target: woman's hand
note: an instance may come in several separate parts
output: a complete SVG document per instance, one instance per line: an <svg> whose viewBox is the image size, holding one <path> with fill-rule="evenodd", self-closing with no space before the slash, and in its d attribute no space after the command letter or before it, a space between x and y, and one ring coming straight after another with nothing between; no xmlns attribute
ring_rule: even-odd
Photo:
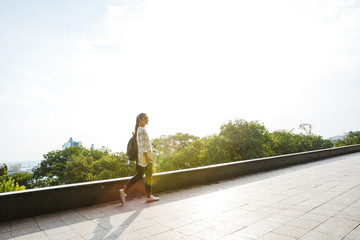
<svg viewBox="0 0 360 240"><path fill-rule="evenodd" d="M152 159L148 157L147 153L145 151L143 154L145 158L145 161L148 165L148 163L152 163Z"/></svg>

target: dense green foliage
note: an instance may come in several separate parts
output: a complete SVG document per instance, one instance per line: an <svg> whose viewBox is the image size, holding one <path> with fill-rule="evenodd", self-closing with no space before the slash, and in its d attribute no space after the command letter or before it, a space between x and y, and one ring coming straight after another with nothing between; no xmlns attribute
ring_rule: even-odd
<svg viewBox="0 0 360 240"><path fill-rule="evenodd" d="M303 124L299 125L300 133L294 133L294 129L290 131L282 130L269 132L264 125L256 121L247 121L239 119L221 125L219 133L201 138L190 134L178 133L174 135L163 135L152 140L152 147L159 155L156 166L156 171L158 172L190 168L227 162L237 161L308 151L333 147L332 142L314 134L310 124ZM44 159L38 166L33 169L33 174L27 173L15 173L9 176L6 164L0 165L0 192L11 191L33 188L107 179L129 176L135 174L135 162L129 162L125 153L111 153L111 150L104 147L97 150L77 146L50 152L44 155ZM345 139L336 142L335 146L351 145L360 143L360 132L350 132Z"/></svg>
<svg viewBox="0 0 360 240"><path fill-rule="evenodd" d="M222 125L218 134L201 138L186 134L180 134L165 136L161 136L161 138L153 140L153 148L160 153L158 162L159 164L159 171L164 171L182 169L219 163L251 159L292 153L308 151L318 149L332 148L333 144L328 140L324 140L321 136L313 135L311 124L302 124L299 128L304 132L297 134L292 131L281 130L270 133L265 126L257 121L234 120ZM185 143L179 141L179 136L187 136Z"/></svg>
<svg viewBox="0 0 360 240"><path fill-rule="evenodd" d="M122 153L113 153L108 149L103 147L102 149L96 150L76 146L67 148L64 150L58 150L50 152L44 155L44 160L38 166L33 169L34 173L35 185L37 187L51 186L56 185L82 182L122 177L134 174L135 170L134 163L128 161L126 154Z"/></svg>
<svg viewBox="0 0 360 240"><path fill-rule="evenodd" d="M8 175L8 168L6 164L2 164L0 167L0 193L7 192L22 190L26 189L25 188L25 186L21 185L19 187L19 183L17 182Z"/></svg>
<svg viewBox="0 0 360 240"><path fill-rule="evenodd" d="M7 175L8 173L8 168L6 164L2 164L0 168L0 177L3 177Z"/></svg>
<svg viewBox="0 0 360 240"><path fill-rule="evenodd" d="M18 182L17 184L10 176L9 180L4 180L1 182L0 183L0 193L7 192L23 190L25 189L25 186L19 186Z"/></svg>
<svg viewBox="0 0 360 240"><path fill-rule="evenodd" d="M152 141L152 145L154 150L159 153L158 164L158 171L164 171L172 169L175 169L173 159L174 154L184 149L188 149L190 144L194 141L199 139L198 137L188 134L178 133L174 135L163 135L157 138Z"/></svg>
<svg viewBox="0 0 360 240"><path fill-rule="evenodd" d="M231 120L230 122L221 126L220 136L222 136L225 142L225 148L222 150L226 153L228 161L234 161L241 160L258 158L266 156L266 145L269 140L268 131L263 124L256 121L250 122L243 120L237 120L233 122Z"/></svg>
<svg viewBox="0 0 360 240"><path fill-rule="evenodd" d="M27 173L20 172L16 172L11 175L12 179L21 186L23 186L27 189L35 188L34 187L34 183L33 174L27 172Z"/></svg>
<svg viewBox="0 0 360 240"><path fill-rule="evenodd" d="M346 136L344 140L338 140L335 144L336 147L344 146L349 145L360 144L360 131L356 131L354 132L350 131Z"/></svg>

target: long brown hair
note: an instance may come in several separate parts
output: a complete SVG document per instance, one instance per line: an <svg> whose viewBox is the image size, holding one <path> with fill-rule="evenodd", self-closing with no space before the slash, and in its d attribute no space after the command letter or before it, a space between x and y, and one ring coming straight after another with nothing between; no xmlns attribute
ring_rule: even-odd
<svg viewBox="0 0 360 240"><path fill-rule="evenodd" d="M140 120L145 116L147 115L144 113L140 113L136 118L135 133L135 139L137 136L137 131L140 124Z"/></svg>

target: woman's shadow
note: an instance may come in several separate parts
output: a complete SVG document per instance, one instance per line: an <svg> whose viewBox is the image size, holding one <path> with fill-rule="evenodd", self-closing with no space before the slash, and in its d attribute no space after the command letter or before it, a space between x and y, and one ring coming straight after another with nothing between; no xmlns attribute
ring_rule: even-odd
<svg viewBox="0 0 360 240"><path fill-rule="evenodd" d="M114 227L112 227L111 219L112 215L101 218L98 223L96 228L94 230L94 234L91 240L107 239L108 238L114 237L114 238L118 237L123 234L123 233L134 221L140 214L143 210L145 208L142 208L138 209L125 219L123 221L120 226ZM107 228L109 228L104 230L104 227L100 227L104 225L106 229ZM115 230L113 229L116 228Z"/></svg>

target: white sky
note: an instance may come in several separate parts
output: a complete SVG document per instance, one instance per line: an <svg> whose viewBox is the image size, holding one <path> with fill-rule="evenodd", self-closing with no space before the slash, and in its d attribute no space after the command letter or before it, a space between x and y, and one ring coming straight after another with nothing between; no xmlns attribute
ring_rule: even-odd
<svg viewBox="0 0 360 240"><path fill-rule="evenodd" d="M360 1L332 0L263 0L241 1L237 0L125 1L66 0L60 1L34 0L0 0L0 163L42 159L43 154L58 149L71 137L76 141L81 141L85 147L109 147L113 152L124 151L134 127L136 114L146 112L149 116L148 132L151 138L179 132L202 136L219 133L221 125L233 119L258 120L271 131L297 129L300 123L312 123L314 133L326 138L347 132L360 130Z"/></svg>

